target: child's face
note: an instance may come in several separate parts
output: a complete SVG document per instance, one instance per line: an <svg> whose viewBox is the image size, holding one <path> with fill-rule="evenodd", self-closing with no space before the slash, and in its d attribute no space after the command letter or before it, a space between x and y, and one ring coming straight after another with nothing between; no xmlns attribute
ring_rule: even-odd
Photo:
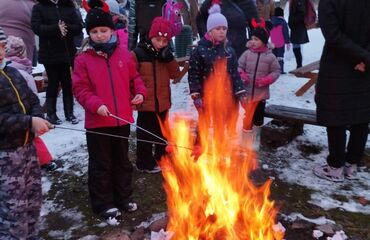
<svg viewBox="0 0 370 240"><path fill-rule="evenodd" d="M210 35L212 36L213 40L218 42L222 42L226 40L227 32L227 28L223 26L219 26L214 28L210 31Z"/></svg>
<svg viewBox="0 0 370 240"><path fill-rule="evenodd" d="M263 47L265 45L260 39L255 36L252 36L250 42L250 47L254 49L257 49Z"/></svg>
<svg viewBox="0 0 370 240"><path fill-rule="evenodd" d="M92 29L91 29L89 33L91 40L97 43L106 43L110 40L113 33L113 29L110 28L105 26L100 26Z"/></svg>
<svg viewBox="0 0 370 240"><path fill-rule="evenodd" d="M0 43L0 64L2 63L5 57L6 51L6 44L4 43Z"/></svg>
<svg viewBox="0 0 370 240"><path fill-rule="evenodd" d="M166 37L162 37L158 36L157 37L153 37L151 40L151 41L153 45L156 50L157 51L158 51L163 48L167 46L168 44L168 39Z"/></svg>

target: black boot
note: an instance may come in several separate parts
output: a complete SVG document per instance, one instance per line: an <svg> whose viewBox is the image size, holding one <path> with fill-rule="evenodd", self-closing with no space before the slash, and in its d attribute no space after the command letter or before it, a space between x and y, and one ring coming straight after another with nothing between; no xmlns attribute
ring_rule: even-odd
<svg viewBox="0 0 370 240"><path fill-rule="evenodd" d="M65 114L66 121L71 122L73 124L78 124L79 120L74 116L73 111L73 96L71 95L65 96L63 93L64 114Z"/></svg>
<svg viewBox="0 0 370 240"><path fill-rule="evenodd" d="M293 53L294 53L297 65L297 69L298 68L302 67L302 56L301 49L300 47L298 48L293 48Z"/></svg>
<svg viewBox="0 0 370 240"><path fill-rule="evenodd" d="M46 120L48 120L51 124L58 125L62 124L62 121L60 120L56 114L56 103L57 99L55 98L47 98L46 101L47 113Z"/></svg>
<svg viewBox="0 0 370 240"><path fill-rule="evenodd" d="M286 74L286 72L284 72L284 60L282 59L278 59L279 64L281 69L281 74Z"/></svg>

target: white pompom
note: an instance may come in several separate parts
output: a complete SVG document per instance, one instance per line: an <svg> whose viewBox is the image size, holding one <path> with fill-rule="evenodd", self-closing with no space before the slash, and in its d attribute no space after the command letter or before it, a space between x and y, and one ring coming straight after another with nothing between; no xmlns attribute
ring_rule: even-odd
<svg viewBox="0 0 370 240"><path fill-rule="evenodd" d="M215 13L219 13L221 12L221 8L219 4L214 4L209 8L208 13L211 14Z"/></svg>

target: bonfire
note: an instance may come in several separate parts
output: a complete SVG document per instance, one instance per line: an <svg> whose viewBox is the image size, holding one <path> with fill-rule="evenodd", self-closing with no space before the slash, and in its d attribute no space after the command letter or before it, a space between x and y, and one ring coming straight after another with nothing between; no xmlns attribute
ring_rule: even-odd
<svg viewBox="0 0 370 240"><path fill-rule="evenodd" d="M241 133L241 129L237 129L236 124L239 114L239 108L232 97L232 90L226 69L226 61L220 61L215 64L214 71L206 81L204 101L204 111L200 113L196 134L191 124L180 116L176 117L172 123L167 137L174 147L169 155L161 160L160 164L163 171L165 189L167 196L167 200L169 220L167 230L175 233L172 239L179 240L212 240L216 239L241 240L282 240L285 233L273 230L278 211L273 202L269 199L270 193L271 179L257 188L250 179L249 175L258 165L252 148L245 148L244 154L241 154L240 147L235 140ZM200 156L194 157L193 149L196 137L201 150Z"/></svg>

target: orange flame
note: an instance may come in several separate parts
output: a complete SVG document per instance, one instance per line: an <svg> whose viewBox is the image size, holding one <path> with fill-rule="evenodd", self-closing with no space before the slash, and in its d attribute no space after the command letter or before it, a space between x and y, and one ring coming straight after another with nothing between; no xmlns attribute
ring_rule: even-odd
<svg viewBox="0 0 370 240"><path fill-rule="evenodd" d="M284 235L282 232L274 232L272 228L278 211L274 206L274 202L269 199L271 181L267 181L264 185L258 188L250 180L248 176L251 170L257 166L254 153L249 151L246 155L241 156L230 139L235 137L236 133L235 129L238 116L238 106L232 97L232 87L227 73L225 60L215 64L214 71L206 82L204 100L205 110L199 115L198 131L203 152L195 162L190 150L194 141L194 137L191 133L191 126L185 120L175 119L171 128L172 132L168 138L178 147L173 149L171 154L161 160L160 164L165 181L169 219L167 230L175 233L173 239L180 240L217 240L282 240Z"/></svg>

